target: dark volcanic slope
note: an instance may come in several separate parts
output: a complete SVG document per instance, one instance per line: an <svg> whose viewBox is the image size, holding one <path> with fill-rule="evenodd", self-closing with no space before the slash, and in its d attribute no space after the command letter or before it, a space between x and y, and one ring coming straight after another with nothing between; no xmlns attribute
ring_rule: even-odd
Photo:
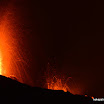
<svg viewBox="0 0 104 104"><path fill-rule="evenodd" d="M69 92L65 92L58 90L60 91L56 90L52 90L44 89L36 87L32 87L25 84L21 83L17 81L0 75L0 87L1 91L0 96L0 101L3 101L3 103L6 103L10 102L15 104L17 103L24 104L28 102L29 103L39 103L43 104L43 103L47 104L52 103L58 103L58 104L63 102L64 103L74 104L74 103L78 104L76 103L83 104L92 104L92 99L89 97L87 97L79 95L74 95Z"/></svg>

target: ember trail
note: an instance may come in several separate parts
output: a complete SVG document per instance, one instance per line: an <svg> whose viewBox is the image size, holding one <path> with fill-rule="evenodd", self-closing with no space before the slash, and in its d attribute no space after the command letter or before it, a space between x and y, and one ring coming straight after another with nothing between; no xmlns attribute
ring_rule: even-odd
<svg viewBox="0 0 104 104"><path fill-rule="evenodd" d="M25 68L23 68L27 65L27 61L25 60L24 62L24 58L27 58L25 57L24 56L23 48L21 52L20 44L18 44L22 41L20 36L22 36L22 33L19 31L20 27L16 26L19 24L18 19L16 16L17 15L12 4L11 4L7 6L5 11L1 17L0 20L0 75L2 75L8 77L12 75L16 77L20 82L24 83L29 82L26 80L30 80Z"/></svg>

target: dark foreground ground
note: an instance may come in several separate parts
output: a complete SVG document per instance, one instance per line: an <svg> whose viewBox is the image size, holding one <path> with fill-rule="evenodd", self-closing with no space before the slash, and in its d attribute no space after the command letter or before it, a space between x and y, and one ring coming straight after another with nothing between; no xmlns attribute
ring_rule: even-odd
<svg viewBox="0 0 104 104"><path fill-rule="evenodd" d="M91 98L90 97L86 97L81 95L74 95L69 92L65 92L56 90L52 90L44 89L36 87L32 87L25 84L23 84L17 81L10 78L5 77L0 75L0 102L7 103L5 104L9 103L18 104L16 103L21 104L40 104L38 103L43 104L43 103L46 104L57 104L61 103L68 104L92 104L93 102Z"/></svg>

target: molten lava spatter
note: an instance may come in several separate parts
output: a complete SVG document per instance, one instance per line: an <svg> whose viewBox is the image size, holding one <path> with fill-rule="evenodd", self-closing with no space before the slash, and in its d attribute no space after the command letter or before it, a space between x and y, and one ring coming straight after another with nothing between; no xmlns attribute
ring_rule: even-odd
<svg viewBox="0 0 104 104"><path fill-rule="evenodd" d="M8 77L12 75L16 77L18 80L19 81L23 83L29 82L30 78L30 77L27 73L25 68L29 67L28 66L28 64L26 60L27 57L23 57L26 56L23 50L25 49L21 48L23 49L20 48L20 43L24 40L21 40L22 33L18 30L20 30L20 26L19 28L18 25L19 23L17 18L16 15L17 15L15 11L14 12L14 7L12 4L8 6L3 14L0 19L0 75L2 75Z"/></svg>
<svg viewBox="0 0 104 104"><path fill-rule="evenodd" d="M51 66L49 62L47 65L46 78L47 76L46 80L47 86L48 89L57 90L63 90L65 92L69 92L73 94L81 94L81 91L79 87L78 88L78 84L77 86L76 84L72 77L65 78L63 75L61 77L60 72L58 76L58 72L57 74L55 70L57 70L52 66Z"/></svg>
<svg viewBox="0 0 104 104"><path fill-rule="evenodd" d="M47 83L47 87L48 89L57 90L63 90L65 92L69 92L73 94L81 94L81 89L77 86L79 85L76 85L72 78L73 77L69 77L65 80L63 77L62 79L57 77L56 76L58 75L54 76L55 77L51 78L50 77L46 79Z"/></svg>
<svg viewBox="0 0 104 104"><path fill-rule="evenodd" d="M10 65L13 52L14 48L13 50L14 45L13 47L12 42L13 41L11 37L13 36L13 34L12 36L13 32L11 28L12 26L11 27L12 23L11 25L9 18L8 20L9 15L8 14L8 10L2 18L1 17L0 26L0 74L2 75L6 75L6 76L10 74L11 73L10 69Z"/></svg>
<svg viewBox="0 0 104 104"><path fill-rule="evenodd" d="M0 75L2 75L2 56L0 51Z"/></svg>
<svg viewBox="0 0 104 104"><path fill-rule="evenodd" d="M61 79L59 79L54 76L52 79L49 79L47 80L48 84L47 82L48 86L48 89L57 90L63 90L65 92L69 91L70 93L71 91L71 90L66 83L63 83Z"/></svg>

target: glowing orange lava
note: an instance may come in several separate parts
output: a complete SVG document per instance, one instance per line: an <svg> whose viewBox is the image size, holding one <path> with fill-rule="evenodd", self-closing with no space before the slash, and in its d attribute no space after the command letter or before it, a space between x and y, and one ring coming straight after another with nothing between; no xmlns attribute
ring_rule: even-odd
<svg viewBox="0 0 104 104"><path fill-rule="evenodd" d="M2 56L0 51L0 75L2 75Z"/></svg>
<svg viewBox="0 0 104 104"><path fill-rule="evenodd" d="M12 1L8 3L7 7L4 8L4 12L1 14L0 15L0 75L2 75L8 77L12 76L16 77L17 80L23 83L30 84L28 85L33 85L32 79L31 78L28 73L27 74L26 68L28 69L29 66L27 60L28 59L26 53L25 54L26 50L24 53L24 47L20 44L23 44L23 41L21 37L24 35L21 30L21 23L18 19L18 15L16 9L17 9L15 3Z"/></svg>
<svg viewBox="0 0 104 104"><path fill-rule="evenodd" d="M56 74L56 69L52 66L51 65L49 62L47 65L47 70L45 74L46 74L46 81L47 87L48 89L57 90L63 90L65 92L69 92L73 94L81 94L81 90L78 86L77 84L76 86L76 84L72 77L65 78L62 74L62 77L59 72L59 76L57 72Z"/></svg>
<svg viewBox="0 0 104 104"><path fill-rule="evenodd" d="M58 78L59 77L54 76L53 78L47 78L46 82L47 80L47 87L48 89L57 90L63 90L65 92L69 92L73 94L81 94L81 91L79 87L78 89L78 85L77 87L73 81L72 82L72 77L68 77L66 80Z"/></svg>
<svg viewBox="0 0 104 104"><path fill-rule="evenodd" d="M0 21L0 74L6 76L14 75L14 76L18 77L19 81L23 82L22 81L22 79L21 74L19 69L18 60L20 60L20 55L18 47L18 43L16 42L19 42L15 39L18 37L16 37L17 35L15 31L16 30L15 28L15 24L12 22L14 22L13 19L13 13L9 10L10 11L6 11L4 17L3 15Z"/></svg>
<svg viewBox="0 0 104 104"><path fill-rule="evenodd" d="M0 22L0 75L3 75L9 77L11 75L12 75L16 76L19 81L22 82L23 82L22 78L23 79L21 71L22 73L24 69L23 68L23 63L22 61L23 59L21 55L21 51L19 50L18 43L18 37L17 39L18 34L16 33L18 33L16 28L15 25L15 18L13 14L13 11L11 9L7 9L7 11L5 11L4 15L1 17ZM20 60L21 62L19 65ZM21 64L21 68L20 67ZM23 69L22 71L21 69L22 69Z"/></svg>
<svg viewBox="0 0 104 104"><path fill-rule="evenodd" d="M9 69L8 65L9 66L11 56L10 55L10 41L12 40L9 40L10 31L8 27L8 22L6 16L7 15L3 16L3 17L0 23L0 74L3 75L7 74L6 70L7 71L6 69Z"/></svg>
<svg viewBox="0 0 104 104"><path fill-rule="evenodd" d="M91 98L94 99L93 95Z"/></svg>
<svg viewBox="0 0 104 104"><path fill-rule="evenodd" d="M48 89L57 90L63 90L65 92L69 91L70 93L71 91L69 87L68 87L66 83L62 83L62 80L57 78L54 76L53 79L49 79L47 80L48 84L47 82L48 86Z"/></svg>

